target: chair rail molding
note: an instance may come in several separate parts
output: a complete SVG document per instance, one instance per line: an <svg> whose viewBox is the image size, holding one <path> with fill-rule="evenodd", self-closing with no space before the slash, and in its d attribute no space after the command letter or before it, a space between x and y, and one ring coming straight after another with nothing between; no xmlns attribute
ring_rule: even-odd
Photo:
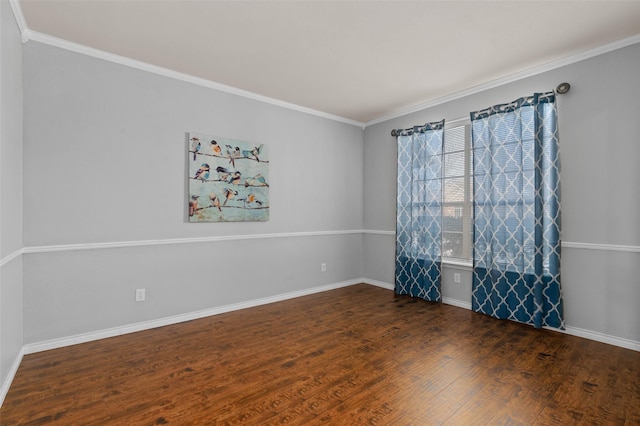
<svg viewBox="0 0 640 426"><path fill-rule="evenodd" d="M0 260L0 268L11 262L13 260L24 254L24 248L22 248L17 250L5 257L1 259Z"/></svg>
<svg viewBox="0 0 640 426"><path fill-rule="evenodd" d="M395 231L364 229L356 229L352 230L314 231L273 233L267 234L248 234L217 236L148 240L71 244L30 246L21 248L0 259L0 268L4 266L21 255L28 254L52 252L134 247L181 244L191 244L213 242L277 238L290 238L322 236L362 234L366 235L378 235L395 236ZM563 241L562 248L617 252L640 253L640 246L592 243L569 242Z"/></svg>
<svg viewBox="0 0 640 426"><path fill-rule="evenodd" d="M623 252L640 253L640 246L628 245L603 244L595 243L590 243L570 242L562 241L562 247L566 248L588 250L610 251L617 252Z"/></svg>
<svg viewBox="0 0 640 426"><path fill-rule="evenodd" d="M354 230L313 231L295 232L290 232L263 234L246 234L219 236L197 237L166 239L111 242L49 245L25 247L23 250L25 254L53 252L104 249L166 245L203 243L244 240L280 238L292 238L343 235L362 234L363 230L358 229Z"/></svg>

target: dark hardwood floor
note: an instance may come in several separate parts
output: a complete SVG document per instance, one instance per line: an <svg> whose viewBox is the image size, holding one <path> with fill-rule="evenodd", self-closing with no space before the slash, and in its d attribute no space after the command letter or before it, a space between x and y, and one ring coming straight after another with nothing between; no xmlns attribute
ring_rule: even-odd
<svg viewBox="0 0 640 426"><path fill-rule="evenodd" d="M396 296L388 290L362 284L341 289L150 330L25 356L0 411L1 425L71 424L76 425L232 424L437 425L525 424L530 425L611 424L640 425L640 353L551 331L498 320L460 308Z"/></svg>

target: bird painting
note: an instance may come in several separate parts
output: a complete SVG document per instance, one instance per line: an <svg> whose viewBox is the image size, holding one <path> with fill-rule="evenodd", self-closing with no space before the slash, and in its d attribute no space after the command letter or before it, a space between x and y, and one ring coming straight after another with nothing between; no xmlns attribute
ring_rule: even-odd
<svg viewBox="0 0 640 426"><path fill-rule="evenodd" d="M198 179L204 182L209 178L210 165L206 163L203 163L200 168L196 171L194 179L198 180Z"/></svg>
<svg viewBox="0 0 640 426"><path fill-rule="evenodd" d="M235 169L235 159L241 157L240 153L240 149L236 146L234 149L231 145L226 145L226 151L228 160L229 158L229 162Z"/></svg>
<svg viewBox="0 0 640 426"><path fill-rule="evenodd" d="M230 163L235 167L234 153L233 148L231 145L226 145L226 155L229 160Z"/></svg>
<svg viewBox="0 0 640 426"><path fill-rule="evenodd" d="M212 192L212 193L209 194L209 197L211 201L211 207L215 207L221 212L222 210L220 206L220 201L216 194Z"/></svg>
<svg viewBox="0 0 640 426"><path fill-rule="evenodd" d="M235 172L234 172L229 181L229 183L231 183L235 185L240 185L241 177L241 172L237 171Z"/></svg>
<svg viewBox="0 0 640 426"><path fill-rule="evenodd" d="M221 181L227 181L230 175L230 171L225 168L221 166L217 166L216 171L218 175L218 179Z"/></svg>
<svg viewBox="0 0 640 426"><path fill-rule="evenodd" d="M210 145L211 151L212 151L214 156L216 156L221 157L222 155L221 149L216 140L211 140Z"/></svg>
<svg viewBox="0 0 640 426"><path fill-rule="evenodd" d="M253 147L253 149L251 150L242 150L242 156L246 158L253 159L254 159L258 162L260 161L259 156L262 149L264 145L262 143L261 145Z"/></svg>
<svg viewBox="0 0 640 426"><path fill-rule="evenodd" d="M251 186L258 187L264 186L269 187L269 185L266 181L266 180L262 174L258 174L251 178L247 178L245 181L245 187L247 187Z"/></svg>
<svg viewBox="0 0 640 426"><path fill-rule="evenodd" d="M253 178L257 180L261 187L262 186L269 186L262 174L258 174Z"/></svg>
<svg viewBox="0 0 640 426"><path fill-rule="evenodd" d="M187 133L187 167L188 193L186 197L189 208L188 222L214 222L269 221L270 203L269 145L198 133Z"/></svg>
<svg viewBox="0 0 640 426"><path fill-rule="evenodd" d="M194 216L195 213L198 207L198 200L199 196L195 195L193 195L192 194L191 199L189 202L189 215L190 217Z"/></svg>
<svg viewBox="0 0 640 426"><path fill-rule="evenodd" d="M257 199L255 195L251 193L251 194L246 195L248 196L244 198L239 198L238 201L242 201L244 205L245 209L249 203L249 205L253 203L254 203L262 207L263 203L263 202Z"/></svg>
<svg viewBox="0 0 640 426"><path fill-rule="evenodd" d="M238 195L238 191L229 189L228 188L224 188L225 200L223 204L223 206L226 206L227 202L232 199L236 196Z"/></svg>
<svg viewBox="0 0 640 426"><path fill-rule="evenodd" d="M193 159L193 161L196 161L196 156L199 151L200 151L201 147L200 141L199 138L195 137L193 137L190 139L192 143Z"/></svg>

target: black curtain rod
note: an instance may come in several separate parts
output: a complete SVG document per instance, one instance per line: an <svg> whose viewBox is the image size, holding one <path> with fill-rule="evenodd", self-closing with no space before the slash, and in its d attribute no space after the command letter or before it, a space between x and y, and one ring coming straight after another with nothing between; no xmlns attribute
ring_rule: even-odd
<svg viewBox="0 0 640 426"><path fill-rule="evenodd" d="M566 82L561 82L563 83L558 84L554 92L557 94L565 94L570 91L571 86L570 84ZM395 137L399 136L402 131L403 130L393 129L391 131L391 136Z"/></svg>

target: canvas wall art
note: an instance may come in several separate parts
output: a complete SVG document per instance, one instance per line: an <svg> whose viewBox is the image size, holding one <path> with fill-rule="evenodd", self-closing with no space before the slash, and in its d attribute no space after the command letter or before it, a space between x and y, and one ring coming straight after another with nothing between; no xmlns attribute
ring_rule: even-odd
<svg viewBox="0 0 640 426"><path fill-rule="evenodd" d="M268 150L265 145L195 133L188 133L188 212L189 222L225 222L248 221L269 221L269 163Z"/></svg>

